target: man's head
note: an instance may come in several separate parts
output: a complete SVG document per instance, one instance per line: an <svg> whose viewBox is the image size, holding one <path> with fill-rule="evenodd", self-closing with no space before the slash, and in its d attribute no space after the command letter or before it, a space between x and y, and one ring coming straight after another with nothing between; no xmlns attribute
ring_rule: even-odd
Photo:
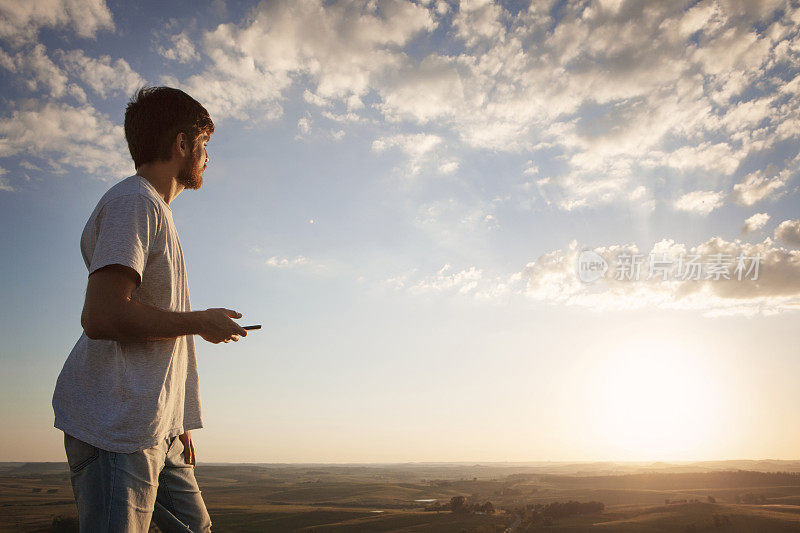
<svg viewBox="0 0 800 533"><path fill-rule="evenodd" d="M125 135L132 158L137 169L146 164L161 161L169 161L179 157L181 163L177 180L187 188L196 189L202 185L202 175L207 159L205 143L214 131L214 124L205 108L185 92L170 87L143 87L133 97L126 108L124 125Z"/></svg>

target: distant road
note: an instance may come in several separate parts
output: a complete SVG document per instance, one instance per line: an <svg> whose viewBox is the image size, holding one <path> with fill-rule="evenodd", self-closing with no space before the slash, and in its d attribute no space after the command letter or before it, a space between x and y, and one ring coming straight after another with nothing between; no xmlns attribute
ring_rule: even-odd
<svg viewBox="0 0 800 533"><path fill-rule="evenodd" d="M514 533L515 531L519 526L521 522L521 517L515 514L515 520L512 525L508 528L506 529L506 533Z"/></svg>

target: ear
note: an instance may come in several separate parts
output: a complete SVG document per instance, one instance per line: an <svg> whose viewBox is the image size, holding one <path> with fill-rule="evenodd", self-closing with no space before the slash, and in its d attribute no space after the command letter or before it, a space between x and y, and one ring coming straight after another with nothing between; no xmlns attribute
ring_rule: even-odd
<svg viewBox="0 0 800 533"><path fill-rule="evenodd" d="M173 155L177 155L180 159L184 159L189 152L189 146L188 139L185 133L179 132L176 136L173 145Z"/></svg>

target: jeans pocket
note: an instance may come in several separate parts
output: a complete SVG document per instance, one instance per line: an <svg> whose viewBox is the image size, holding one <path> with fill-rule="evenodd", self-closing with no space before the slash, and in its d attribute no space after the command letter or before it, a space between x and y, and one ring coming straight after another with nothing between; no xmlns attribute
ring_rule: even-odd
<svg viewBox="0 0 800 533"><path fill-rule="evenodd" d="M76 473L80 471L99 457L99 450L98 448L69 435L65 433L64 439L64 443L69 467L72 472Z"/></svg>

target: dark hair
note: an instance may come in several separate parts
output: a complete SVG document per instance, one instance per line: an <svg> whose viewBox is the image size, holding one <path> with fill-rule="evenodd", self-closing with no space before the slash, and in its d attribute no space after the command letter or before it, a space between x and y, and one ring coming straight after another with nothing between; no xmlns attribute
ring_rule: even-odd
<svg viewBox="0 0 800 533"><path fill-rule="evenodd" d="M186 134L191 148L198 137L204 133L214 133L214 125L207 110L198 102L183 91L168 87L145 87L138 90L127 105L124 121L124 130L129 149L136 168L148 163L159 160L169 160L172 143L180 132Z"/></svg>

